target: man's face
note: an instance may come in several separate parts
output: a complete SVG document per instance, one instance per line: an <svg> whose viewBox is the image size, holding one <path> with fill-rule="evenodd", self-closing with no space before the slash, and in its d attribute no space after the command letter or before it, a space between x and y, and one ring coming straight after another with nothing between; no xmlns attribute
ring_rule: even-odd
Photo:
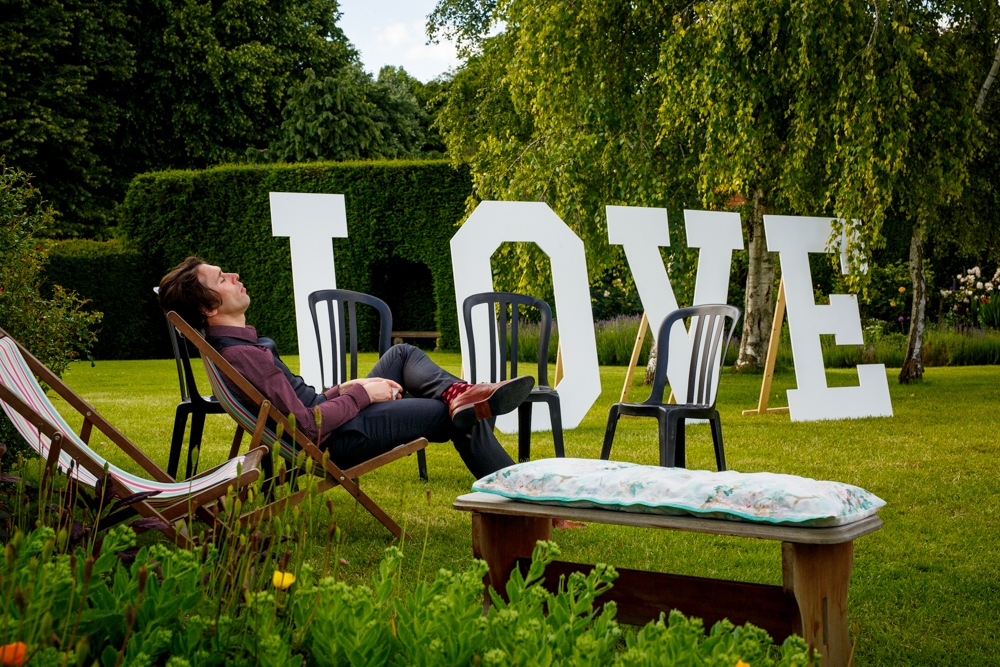
<svg viewBox="0 0 1000 667"><path fill-rule="evenodd" d="M242 284L237 273L224 273L220 267L206 264L201 264L198 269L198 277L201 284L215 293L222 302L216 309L205 313L206 317L215 317L219 315L242 315L249 306L250 298Z"/></svg>

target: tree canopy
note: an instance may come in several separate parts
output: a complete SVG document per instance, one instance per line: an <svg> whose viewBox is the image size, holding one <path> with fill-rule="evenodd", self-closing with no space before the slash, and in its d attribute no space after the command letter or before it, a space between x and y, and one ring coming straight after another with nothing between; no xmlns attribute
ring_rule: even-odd
<svg viewBox="0 0 1000 667"><path fill-rule="evenodd" d="M0 8L0 151L11 165L32 173L59 214L51 231L58 235L93 235L110 224L109 213L136 172L170 168L198 168L221 162L243 160L248 146L268 145L277 135L286 92L313 70L323 78L357 62L357 55L338 26L337 0L113 0L105 1L2 0Z"/></svg>
<svg viewBox="0 0 1000 667"><path fill-rule="evenodd" d="M983 44L995 45L995 29L983 25L994 10L980 4L837 1L744 0L696 3L610 0L556 1L541 5L523 0L494 4L486 0L441 0L433 16L432 30L465 40L471 58L457 74L439 121L453 158L470 162L478 198L536 199L548 202L584 240L593 274L615 269L619 256L607 244L604 204L741 209L746 229L749 262L742 362L762 365L770 329L775 268L763 240L762 218L766 211L847 219L855 267L882 243L881 228L888 211L912 210L917 193L948 199L966 178L963 168L982 134L968 103L980 89L969 80L982 65ZM542 274L538 252L522 247L514 253L522 266L522 288ZM505 31L489 37L489 27L503 24ZM864 280L857 274L851 280L858 289Z"/></svg>

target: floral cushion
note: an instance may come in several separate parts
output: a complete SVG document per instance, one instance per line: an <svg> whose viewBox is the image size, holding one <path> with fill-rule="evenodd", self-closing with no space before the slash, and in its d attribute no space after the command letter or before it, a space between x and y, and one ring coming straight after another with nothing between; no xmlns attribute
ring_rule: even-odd
<svg viewBox="0 0 1000 667"><path fill-rule="evenodd" d="M675 515L691 514L703 517L800 526L822 527L848 524L872 515L886 504L882 499L861 488L840 482L822 481L785 474L701 471L589 459L555 458L515 464L474 482L473 490L502 496L522 501L633 512Z"/></svg>

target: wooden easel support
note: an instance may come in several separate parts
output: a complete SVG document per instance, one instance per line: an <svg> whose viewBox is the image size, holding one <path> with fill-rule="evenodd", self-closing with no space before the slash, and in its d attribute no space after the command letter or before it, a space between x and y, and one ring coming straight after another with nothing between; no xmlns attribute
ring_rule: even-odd
<svg viewBox="0 0 1000 667"><path fill-rule="evenodd" d="M756 409L743 410L742 415L758 415L780 413L787 413L790 409L786 407L769 408L768 406L780 336L783 324L786 305L783 276L779 283L777 299L774 314L770 339L758 405Z"/></svg>
<svg viewBox="0 0 1000 667"><path fill-rule="evenodd" d="M553 387L557 386L561 381L564 375L561 346L561 339L559 339L557 347L557 355L553 386Z"/></svg>
<svg viewBox="0 0 1000 667"><path fill-rule="evenodd" d="M644 312L642 317L625 378L619 401L623 403L628 402L628 398L640 355L645 336L649 328L648 313ZM676 403L673 391L671 391L667 403Z"/></svg>
<svg viewBox="0 0 1000 667"><path fill-rule="evenodd" d="M631 386L634 376L644 339L649 326L647 313L645 311L642 316L636 339L631 356L620 398L620 402L627 402Z"/></svg>

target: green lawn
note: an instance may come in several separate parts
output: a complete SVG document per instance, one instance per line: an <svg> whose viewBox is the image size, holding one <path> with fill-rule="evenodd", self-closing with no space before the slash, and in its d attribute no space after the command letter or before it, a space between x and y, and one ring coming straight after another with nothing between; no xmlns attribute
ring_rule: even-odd
<svg viewBox="0 0 1000 667"><path fill-rule="evenodd" d="M882 531L856 541L850 603L858 665L994 665L999 649L994 616L1000 605L1000 477L996 468L1000 367L929 368L923 384L901 387L889 371L895 418L792 424L786 415L742 417L740 410L756 406L761 376L724 374L719 400L729 468L741 471L771 471L846 482L862 486L886 500ZM780 585L780 544L702 535L590 525L587 529L555 533L567 559ZM412 456L363 478L367 492L418 537L404 582L412 587L424 531L430 524L424 577L438 568L461 568L471 560L470 516L449 509L453 498L468 491L473 480L450 444L433 444L428 448L429 484L420 483ZM66 381L165 467L178 389L174 361L75 363L65 375ZM345 547L348 577L368 578L392 536L362 509L355 515L347 494L336 489L329 494L336 501L339 525L350 528ZM625 368L602 367L603 393L579 428L566 433L567 456L599 457L608 406L619 396ZM651 465L658 460L654 420L622 419L612 457ZM234 428L227 416L208 417L202 463L214 464L226 457ZM688 467L715 468L707 424L688 428ZM793 373L775 377L771 405L785 405L784 390L795 386ZM533 435L533 457L552 456L551 437L544 433ZM828 371L831 384L856 384L855 371ZM460 361L457 354L433 354L443 366L456 373ZM111 460L129 466L116 451L96 438L94 443ZM311 551L317 562L323 555L327 536L317 534ZM516 457L516 436L500 436L503 444ZM636 385L632 398L643 399L649 389ZM371 354L364 359L368 368L375 360ZM429 510L424 490L432 491ZM298 359L287 359L294 371Z"/></svg>

